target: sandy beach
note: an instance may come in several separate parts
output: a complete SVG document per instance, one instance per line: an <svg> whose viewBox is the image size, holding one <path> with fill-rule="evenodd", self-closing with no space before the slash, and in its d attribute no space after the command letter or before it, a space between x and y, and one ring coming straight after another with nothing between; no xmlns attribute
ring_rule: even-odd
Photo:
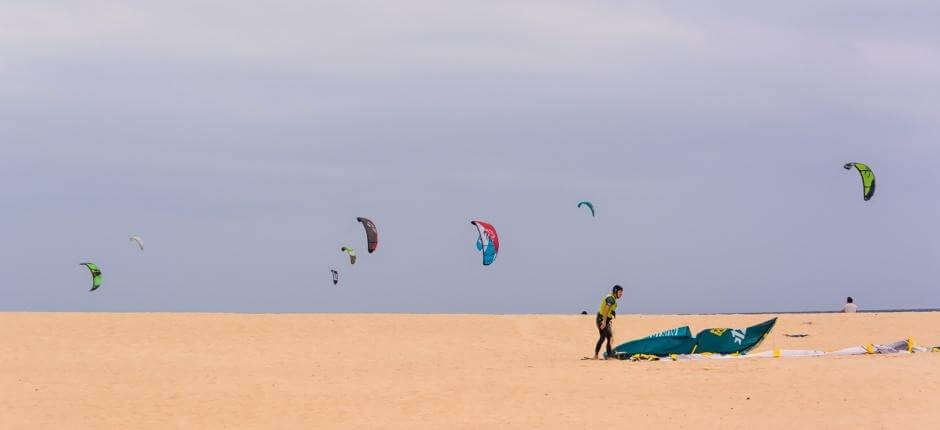
<svg viewBox="0 0 940 430"><path fill-rule="evenodd" d="M892 355L670 362L582 361L592 351L594 340L593 316L493 315L68 313L0 313L0 428L559 428L653 427L672 428L940 428L937 391L940 386L940 353ZM833 350L866 343L885 343L913 336L919 345L940 345L940 313L888 313L880 314L781 314L777 326L755 352L776 348ZM767 319L768 315L623 316L616 321L614 339L618 342L687 323L695 331L709 327L750 325ZM784 333L806 333L808 337L788 338Z"/></svg>

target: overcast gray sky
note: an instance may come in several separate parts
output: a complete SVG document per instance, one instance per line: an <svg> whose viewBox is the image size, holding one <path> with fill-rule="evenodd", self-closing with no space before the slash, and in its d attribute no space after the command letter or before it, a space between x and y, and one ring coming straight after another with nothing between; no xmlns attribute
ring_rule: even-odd
<svg viewBox="0 0 940 430"><path fill-rule="evenodd" d="M0 193L0 259L5 275L0 310L574 313L594 309L613 283L625 285L624 312L656 313L834 309L851 294L863 309L940 307L937 276L940 169L940 6L935 2L794 1L786 2L553 1L481 2L408 1L0 1ZM488 220L500 231L502 249L493 266L482 267L470 218ZM876 196L863 203L859 175L841 168L849 160L870 163L878 178ZM381 243L376 254L367 255L359 215L377 222ZM89 294L89 274L78 262L97 261L105 275L102 289ZM344 243L361 250L358 264L350 266L339 249ZM596 220L575 206L582 198L596 202ZM138 253L127 239L132 233L144 237L147 249ZM340 286L330 284L330 268L341 270Z"/></svg>

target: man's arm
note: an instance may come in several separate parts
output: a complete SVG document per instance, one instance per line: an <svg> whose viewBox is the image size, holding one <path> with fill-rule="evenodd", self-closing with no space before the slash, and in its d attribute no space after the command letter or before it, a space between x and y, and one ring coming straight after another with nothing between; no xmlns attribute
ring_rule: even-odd
<svg viewBox="0 0 940 430"><path fill-rule="evenodd" d="M611 307L616 301L611 297L607 297L603 306L601 314L603 318L601 325L602 330L609 322L614 312Z"/></svg>

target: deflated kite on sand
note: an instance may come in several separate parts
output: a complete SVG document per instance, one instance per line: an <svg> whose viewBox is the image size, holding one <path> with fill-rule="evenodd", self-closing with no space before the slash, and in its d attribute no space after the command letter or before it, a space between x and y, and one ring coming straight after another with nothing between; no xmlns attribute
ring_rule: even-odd
<svg viewBox="0 0 940 430"><path fill-rule="evenodd" d="M796 357L833 356L907 353L940 352L940 347L924 347L916 345L913 338L898 341L886 344L869 344L850 347L828 352L817 350L784 350L776 348L772 350L749 354L748 352L760 344L776 323L776 318L745 328L714 328L702 330L694 338L688 326L684 326L666 330L638 339L626 342L613 349L612 358L651 361L667 357L675 361L761 357Z"/></svg>
<svg viewBox="0 0 940 430"><path fill-rule="evenodd" d="M655 333L643 338L626 342L613 349L612 356L621 359L628 359L637 355L662 357L677 354L709 353L714 354L743 354L760 344L776 323L776 317L759 324L744 328L712 328L701 330L694 338L688 325Z"/></svg>

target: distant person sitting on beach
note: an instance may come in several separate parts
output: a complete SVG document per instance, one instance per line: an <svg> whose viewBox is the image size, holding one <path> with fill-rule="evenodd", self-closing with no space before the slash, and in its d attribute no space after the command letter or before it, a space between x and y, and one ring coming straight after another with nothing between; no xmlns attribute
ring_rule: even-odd
<svg viewBox="0 0 940 430"><path fill-rule="evenodd" d="M857 305L853 303L853 298L851 297L847 297L846 302L842 310L843 313L856 313L858 308Z"/></svg>
<svg viewBox="0 0 940 430"><path fill-rule="evenodd" d="M606 350L608 358L612 352L611 342L612 344L612 319L616 317L617 300L622 297L623 289L620 285L615 285L612 289L612 293L605 296L600 305L596 318L596 323L600 336L596 344L595 350L594 359L598 359L599 352L602 345L606 340Z"/></svg>

